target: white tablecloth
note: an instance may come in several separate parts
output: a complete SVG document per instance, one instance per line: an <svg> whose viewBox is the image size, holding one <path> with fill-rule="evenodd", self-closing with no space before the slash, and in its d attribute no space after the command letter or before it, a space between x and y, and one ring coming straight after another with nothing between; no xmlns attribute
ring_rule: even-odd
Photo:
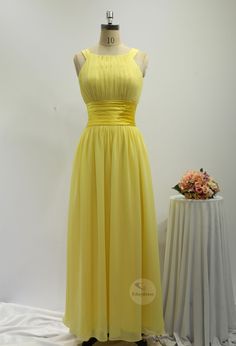
<svg viewBox="0 0 236 346"><path fill-rule="evenodd" d="M236 328L236 313L233 293L230 261L224 210L223 197L216 195L214 199L204 200L188 200L182 195L175 195L170 197L170 202L167 226L166 243L162 281L163 289L163 304L166 332L171 335L175 333L181 337L187 338L196 346L207 346L217 338L224 346L230 331Z"/></svg>

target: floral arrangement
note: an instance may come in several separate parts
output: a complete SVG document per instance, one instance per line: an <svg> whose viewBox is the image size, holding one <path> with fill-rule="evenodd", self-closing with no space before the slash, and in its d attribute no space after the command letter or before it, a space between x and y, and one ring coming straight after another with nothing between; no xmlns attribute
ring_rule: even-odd
<svg viewBox="0 0 236 346"><path fill-rule="evenodd" d="M178 184L171 188L176 190L180 193L184 195L188 199L207 199L214 198L214 195L219 191L220 191L218 183L205 171L205 173L201 167L200 171L189 170L185 173L181 179Z"/></svg>

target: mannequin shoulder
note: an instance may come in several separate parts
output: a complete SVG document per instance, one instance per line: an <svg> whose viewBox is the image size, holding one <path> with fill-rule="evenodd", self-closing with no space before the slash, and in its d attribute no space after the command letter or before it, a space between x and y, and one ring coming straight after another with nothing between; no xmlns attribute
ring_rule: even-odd
<svg viewBox="0 0 236 346"><path fill-rule="evenodd" d="M136 62L139 63L142 69L143 74L143 78L145 76L146 72L149 62L149 58L147 53L141 50L138 50L138 51L135 57Z"/></svg>
<svg viewBox="0 0 236 346"><path fill-rule="evenodd" d="M80 51L74 54L73 59L74 63L81 62L83 62L85 59L85 57L83 53L83 50Z"/></svg>
<svg viewBox="0 0 236 346"><path fill-rule="evenodd" d="M143 64L147 66L149 62L149 57L147 53L143 51L139 50L137 55L139 56L143 63Z"/></svg>
<svg viewBox="0 0 236 346"><path fill-rule="evenodd" d="M84 55L82 51L78 51L80 52L75 53L73 57L73 60L74 64L79 64L79 65L84 63L86 57Z"/></svg>
<svg viewBox="0 0 236 346"><path fill-rule="evenodd" d="M73 57L73 59L74 65L76 69L77 75L79 75L80 70L85 62L86 59L82 51L78 51L80 52L75 53Z"/></svg>

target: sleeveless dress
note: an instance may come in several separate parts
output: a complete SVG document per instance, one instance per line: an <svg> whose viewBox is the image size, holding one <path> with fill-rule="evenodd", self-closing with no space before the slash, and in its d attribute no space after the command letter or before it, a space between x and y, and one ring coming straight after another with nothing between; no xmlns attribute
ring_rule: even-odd
<svg viewBox="0 0 236 346"><path fill-rule="evenodd" d="M141 70L134 58L139 49L131 48L128 53L117 55L98 55L87 49L81 50L86 60L82 66L78 77L81 94L87 108L88 122L81 135L75 152L72 170L68 214L66 298L63 322L79 340L86 341L95 336L98 341L121 340L133 342L142 339L142 333L149 335L160 335L165 333L164 325L158 243L157 224L151 173L147 149L141 132L136 125L135 113L142 89L143 79Z"/></svg>

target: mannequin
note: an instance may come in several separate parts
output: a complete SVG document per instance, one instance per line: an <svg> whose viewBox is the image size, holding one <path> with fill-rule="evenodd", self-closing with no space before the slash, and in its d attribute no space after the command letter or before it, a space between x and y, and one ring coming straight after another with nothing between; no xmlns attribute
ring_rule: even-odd
<svg viewBox="0 0 236 346"><path fill-rule="evenodd" d="M112 24L113 12L111 11L107 11L108 24L101 24L101 29L99 43L91 48L88 48L90 52L97 55L119 55L126 54L131 48L124 45L120 38L119 25ZM141 71L143 78L145 75L148 64L148 58L147 54L139 50L135 56L134 59ZM82 52L78 52L80 53L75 54L73 59L76 70L77 76L79 77L80 70L85 62L85 58ZM90 346L94 344L97 340L95 337L91 337L88 341L83 341L82 346ZM140 346L147 346L147 340L142 338L141 340L134 342ZM109 332L108 335L108 341L109 339ZM143 332L141 336L144 336Z"/></svg>
<svg viewBox="0 0 236 346"><path fill-rule="evenodd" d="M106 24L102 24L101 27L100 37L98 45L96 45L89 49L90 52L100 55L116 55L125 54L131 49L124 45L120 38L119 25ZM139 50L134 59L138 65L144 78L148 64L148 57L146 53ZM75 54L73 59L77 74L78 77L80 70L85 60L85 59L81 51L80 53ZM107 12L112 12L111 10Z"/></svg>

